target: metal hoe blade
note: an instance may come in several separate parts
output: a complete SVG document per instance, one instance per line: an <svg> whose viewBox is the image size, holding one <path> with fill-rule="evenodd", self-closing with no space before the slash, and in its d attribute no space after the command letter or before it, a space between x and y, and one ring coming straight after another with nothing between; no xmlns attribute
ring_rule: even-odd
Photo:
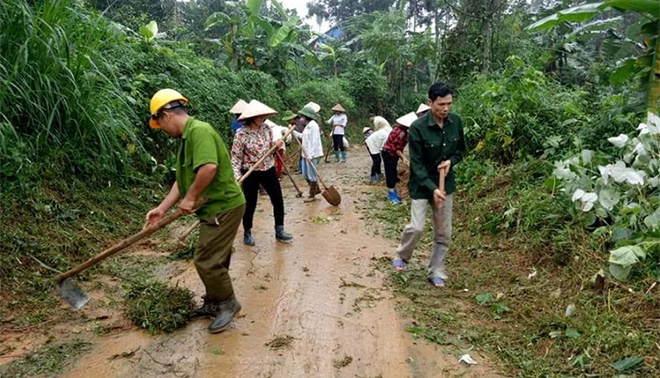
<svg viewBox="0 0 660 378"><path fill-rule="evenodd" d="M65 280L57 284L57 290L60 296L75 310L77 310L84 306L90 299L85 292L74 284L72 280L66 278Z"/></svg>

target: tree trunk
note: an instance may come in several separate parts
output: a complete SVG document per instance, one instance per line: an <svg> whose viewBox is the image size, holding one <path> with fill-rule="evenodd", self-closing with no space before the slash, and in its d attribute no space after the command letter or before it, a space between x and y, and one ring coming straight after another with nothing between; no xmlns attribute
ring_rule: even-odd
<svg viewBox="0 0 660 378"><path fill-rule="evenodd" d="M660 99L660 35L656 39L656 43L653 62L649 79L649 89L647 101L647 110L658 116L658 103Z"/></svg>
<svg viewBox="0 0 660 378"><path fill-rule="evenodd" d="M483 13L481 33L482 51L481 73L484 75L487 75L489 71L491 59L491 30L493 15L493 9L497 4L497 0L496 0L491 3L490 1L484 1L483 8Z"/></svg>

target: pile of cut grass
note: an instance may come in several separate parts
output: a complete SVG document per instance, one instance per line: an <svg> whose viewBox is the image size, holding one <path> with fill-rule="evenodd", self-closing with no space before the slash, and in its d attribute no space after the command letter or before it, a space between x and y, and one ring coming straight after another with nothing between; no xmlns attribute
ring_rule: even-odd
<svg viewBox="0 0 660 378"><path fill-rule="evenodd" d="M194 307L193 294L190 290L183 288L170 288L166 284L159 282L154 282L150 283L142 283L132 284L128 289L125 297L126 315L135 324L152 334L163 333L169 333L187 324L191 317L191 314Z"/></svg>

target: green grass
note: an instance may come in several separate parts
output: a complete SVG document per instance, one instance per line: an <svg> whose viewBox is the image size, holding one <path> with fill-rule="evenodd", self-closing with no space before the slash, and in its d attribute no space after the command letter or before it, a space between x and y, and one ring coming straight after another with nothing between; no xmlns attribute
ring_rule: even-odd
<svg viewBox="0 0 660 378"><path fill-rule="evenodd" d="M66 367L72 366L76 358L85 352L90 350L92 344L79 340L73 342L41 347L20 360L4 366L0 367L0 377L6 378L33 377L51 377L64 371Z"/></svg>
<svg viewBox="0 0 660 378"><path fill-rule="evenodd" d="M191 312L194 307L193 296L192 292L185 288L170 288L166 284L159 282L151 283L135 283L128 286L126 296L126 311L127 317L133 321L136 325L147 330L153 334L164 332L171 332L187 324L191 316Z"/></svg>
<svg viewBox="0 0 660 378"><path fill-rule="evenodd" d="M625 282L637 293L631 294L614 283L607 284L603 294L596 293L590 282L593 275L607 264L606 241L587 232L569 203L544 185L545 165L539 162L521 163L505 168L488 169L468 160L460 179L462 191L455 197L453 242L448 260L449 280L447 289L437 290L426 283L426 265L430 248L431 222L427 220L427 230L412 261L403 273L392 272L390 259L383 258L375 262L377 268L389 273L389 281L395 291L409 300L401 302L401 310L416 322L407 328L413 336L464 350L477 346L495 355L507 375L533 377L588 376L613 376L620 373L615 367L640 376L660 376L657 316L660 310L658 293L643 294L653 282L643 281ZM409 207L387 205L379 195L371 198L367 218L375 221L371 224L385 236L396 241L409 217ZM570 316L565 316L568 305L574 305L576 311ZM538 272L532 279L527 278L534 271Z"/></svg>

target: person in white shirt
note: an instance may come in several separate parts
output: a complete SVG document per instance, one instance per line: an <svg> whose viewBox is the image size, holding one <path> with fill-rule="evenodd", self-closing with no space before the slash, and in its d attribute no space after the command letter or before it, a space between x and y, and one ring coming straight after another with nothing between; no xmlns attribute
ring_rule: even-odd
<svg viewBox="0 0 660 378"><path fill-rule="evenodd" d="M385 127L391 127L389 122L384 118L373 113L372 112L369 116L370 121L372 122L374 126L374 130L377 131Z"/></svg>
<svg viewBox="0 0 660 378"><path fill-rule="evenodd" d="M313 108L307 106L299 111L299 121L306 126L302 133L294 131L295 137L302 139L302 152L303 156L302 171L303 176L307 181L310 187L308 199L314 200L316 195L321 193L318 183L318 179L311 164L317 165L320 157L324 156L319 126L315 119L317 116Z"/></svg>
<svg viewBox="0 0 660 378"><path fill-rule="evenodd" d="M345 129L348 123L348 119L345 113L345 110L339 103L332 108L334 114L326 123L330 124L332 128L333 147L335 158L335 162L339 162L340 152L341 152L342 163L346 163L346 150L344 142Z"/></svg>
<svg viewBox="0 0 660 378"><path fill-rule="evenodd" d="M392 128L388 123L380 129L372 133L365 141L370 153L372 159L371 178L371 184L375 184L382 178L381 163L381 152L384 145L387 140Z"/></svg>

